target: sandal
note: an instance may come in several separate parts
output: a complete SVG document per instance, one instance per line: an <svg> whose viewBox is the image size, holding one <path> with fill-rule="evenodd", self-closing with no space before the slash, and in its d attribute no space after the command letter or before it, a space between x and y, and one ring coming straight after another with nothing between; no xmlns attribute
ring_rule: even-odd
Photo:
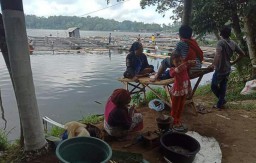
<svg viewBox="0 0 256 163"><path fill-rule="evenodd" d="M213 107L211 108L216 109L220 110L223 109L224 106L227 102L225 99L221 107L219 108L216 106L218 105L213 105Z"/></svg>
<svg viewBox="0 0 256 163"><path fill-rule="evenodd" d="M173 127L173 130L177 132L182 132L183 133L187 132L188 128L182 124L178 125L174 125Z"/></svg>
<svg viewBox="0 0 256 163"><path fill-rule="evenodd" d="M220 111L221 111L221 108L218 108L217 105L213 105L213 107L212 108L217 110Z"/></svg>

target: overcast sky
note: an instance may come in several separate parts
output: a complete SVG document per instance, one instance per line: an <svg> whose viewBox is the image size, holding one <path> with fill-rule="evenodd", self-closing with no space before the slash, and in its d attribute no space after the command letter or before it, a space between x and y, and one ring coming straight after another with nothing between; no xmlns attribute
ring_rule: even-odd
<svg viewBox="0 0 256 163"><path fill-rule="evenodd" d="M155 11L156 7L154 6L147 7L142 10L140 6L140 0L128 0L122 3L119 3L114 0L110 0L111 3L107 5L106 0L23 0L24 10L25 14L31 14L39 16L43 16L47 17L56 15L57 16L61 15L66 16L83 16L85 17L89 15L93 17L98 16L107 19L113 19L118 21L122 21L127 20L148 23L153 23L164 24L162 23L168 24L173 22L170 19L171 11L166 12L165 17ZM116 6L109 7L113 5Z"/></svg>

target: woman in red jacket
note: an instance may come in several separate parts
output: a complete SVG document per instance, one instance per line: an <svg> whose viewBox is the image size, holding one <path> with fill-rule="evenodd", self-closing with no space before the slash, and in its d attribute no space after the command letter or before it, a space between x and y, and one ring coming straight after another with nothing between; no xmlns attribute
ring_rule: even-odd
<svg viewBox="0 0 256 163"><path fill-rule="evenodd" d="M124 89L116 89L109 98L105 107L104 120L104 128L109 135L118 137L125 136L130 131L137 131L142 129L143 127L143 121L142 114L135 111L134 106L133 106L129 108L128 105L131 100L130 92Z"/></svg>

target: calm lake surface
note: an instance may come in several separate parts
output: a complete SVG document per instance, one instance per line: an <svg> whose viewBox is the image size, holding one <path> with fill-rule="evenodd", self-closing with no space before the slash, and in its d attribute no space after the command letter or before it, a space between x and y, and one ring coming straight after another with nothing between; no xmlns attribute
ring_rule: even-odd
<svg viewBox="0 0 256 163"><path fill-rule="evenodd" d="M123 84L116 80L121 77L125 69L125 58L127 53L115 51L91 54L53 54L49 52L39 53L35 51L33 55L30 56L34 82L40 116L47 116L58 122L63 123L74 120L78 120L87 115L94 114L102 114L104 111L104 106L107 99L114 89L123 87ZM11 131L8 136L10 141L19 137L19 118L17 106L13 89L7 68L3 58L0 54L0 86L5 118L7 119L7 127L6 131ZM148 58L149 63L154 65L156 71L162 59L154 59ZM211 74L209 74L204 76L201 84L205 84L211 78ZM0 118L0 127L3 128L5 122Z"/></svg>

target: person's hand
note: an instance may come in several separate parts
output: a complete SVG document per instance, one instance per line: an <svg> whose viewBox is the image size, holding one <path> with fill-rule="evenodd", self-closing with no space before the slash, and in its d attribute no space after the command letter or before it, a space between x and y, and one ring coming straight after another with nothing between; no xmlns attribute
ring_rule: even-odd
<svg viewBox="0 0 256 163"><path fill-rule="evenodd" d="M175 68L175 72L178 73L179 73L187 69L186 63L182 63L182 64Z"/></svg>
<svg viewBox="0 0 256 163"><path fill-rule="evenodd" d="M192 65L192 67L196 65L196 60L188 60L187 62L191 67Z"/></svg>
<svg viewBox="0 0 256 163"><path fill-rule="evenodd" d="M151 75L149 81L154 82L158 79L158 75L156 74L152 76Z"/></svg>
<svg viewBox="0 0 256 163"><path fill-rule="evenodd" d="M177 66L174 70L176 73L179 73L179 70Z"/></svg>
<svg viewBox="0 0 256 163"><path fill-rule="evenodd" d="M136 76L134 76L132 80L136 82L139 82L139 78Z"/></svg>

